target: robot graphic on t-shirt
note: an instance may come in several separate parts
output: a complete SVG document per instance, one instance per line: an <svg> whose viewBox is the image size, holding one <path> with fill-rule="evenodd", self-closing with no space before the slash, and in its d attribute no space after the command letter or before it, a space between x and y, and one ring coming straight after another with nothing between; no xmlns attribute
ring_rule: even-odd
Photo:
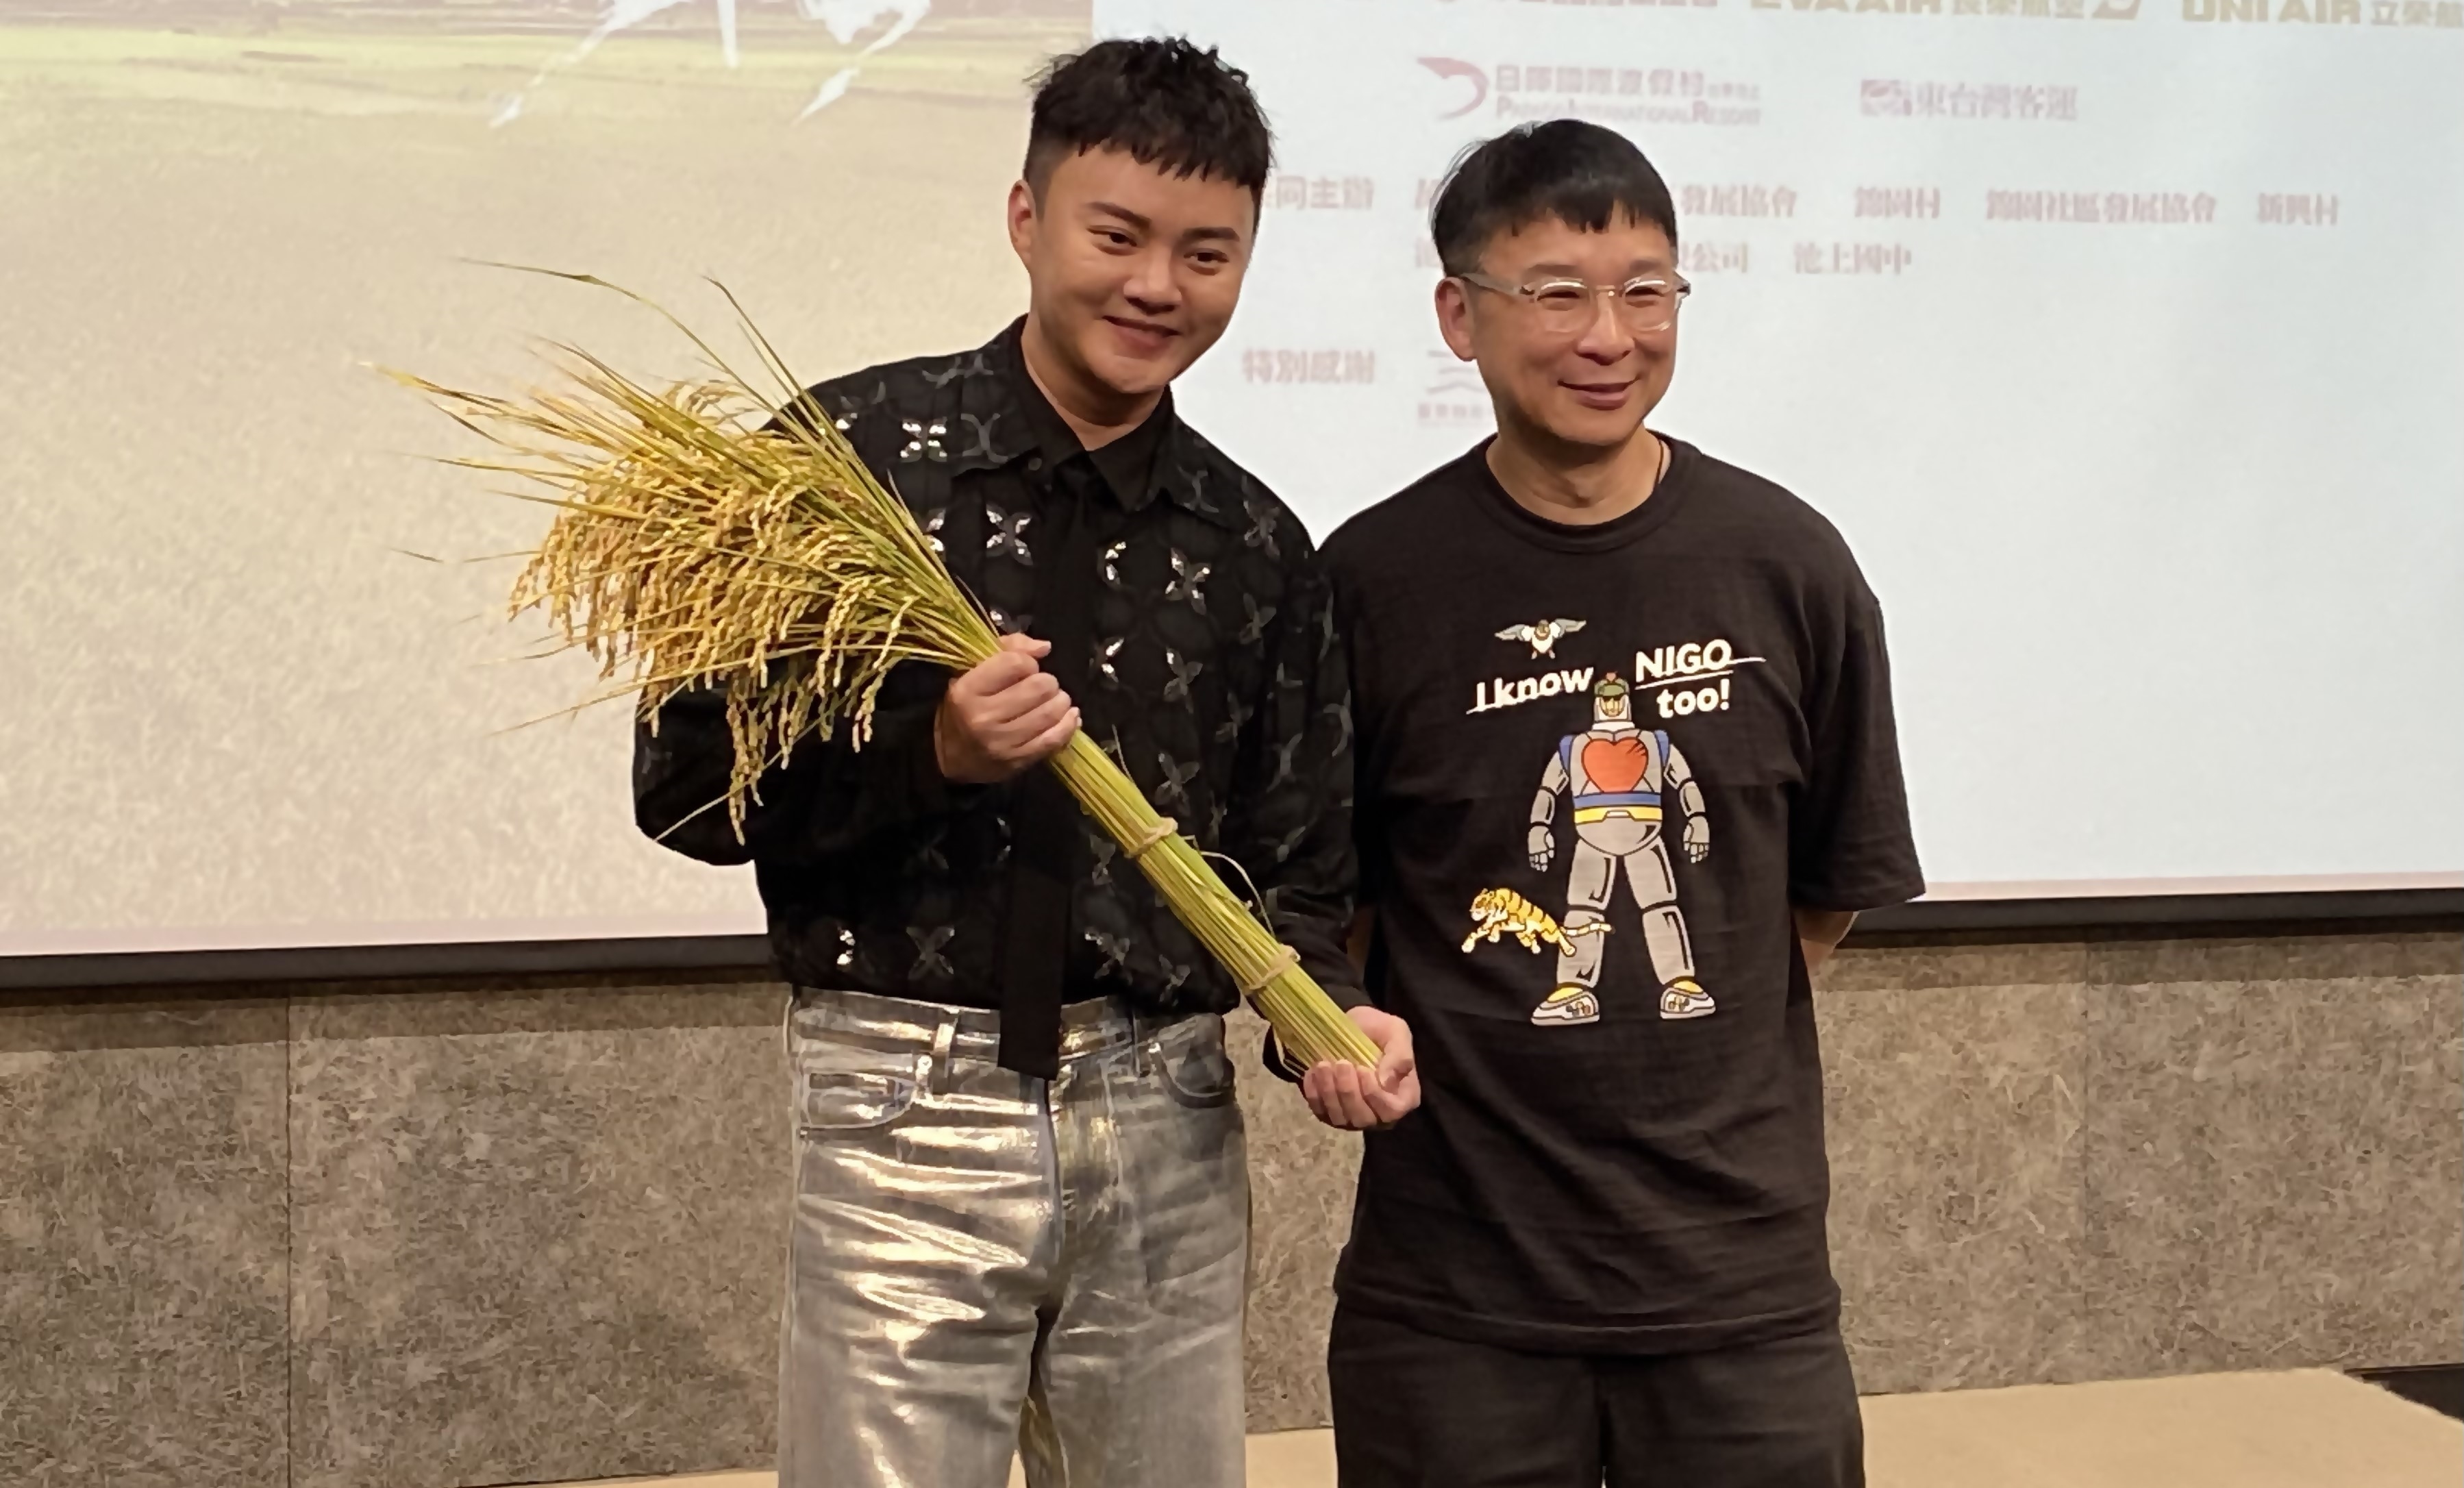
<svg viewBox="0 0 2464 1488"><path fill-rule="evenodd" d="M1663 1019L1697 1018L1716 1011L1716 1002L1699 984L1662 826L1664 811L1672 806L1683 815L1681 843L1689 862L1702 862L1709 852L1709 829L1702 789L1664 731L1644 732L1635 723L1632 688L1612 673L1593 688L1593 722L1587 730L1563 738L1548 764L1531 810L1528 845L1532 869L1546 873L1557 855L1554 824L1561 794L1571 802L1574 841L1555 989L1530 1015L1535 1025L1588 1024L1600 1019L1598 986L1604 949L1602 935L1620 868L1640 916L1649 960L1661 988L1659 1005Z"/></svg>

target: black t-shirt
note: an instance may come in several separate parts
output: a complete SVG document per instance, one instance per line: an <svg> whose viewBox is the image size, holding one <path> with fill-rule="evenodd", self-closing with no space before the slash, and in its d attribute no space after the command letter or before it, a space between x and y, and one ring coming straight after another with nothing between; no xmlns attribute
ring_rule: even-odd
<svg viewBox="0 0 2464 1488"><path fill-rule="evenodd" d="M1326 545L1354 677L1364 900L1376 908L1371 994L1414 1026L1425 1103L1394 1130L1369 1136L1338 1290L1345 1303L1450 1336L1534 1350L1648 1352L1703 1348L1819 1325L1837 1315L1824 1227L1828 1189L1815 1026L1790 907L1863 910L1922 893L1898 762L1881 613L1841 537L1819 515L1771 483L1674 441L1660 488L1633 513L1593 527L1551 523L1514 503L1476 449L1346 524Z"/></svg>

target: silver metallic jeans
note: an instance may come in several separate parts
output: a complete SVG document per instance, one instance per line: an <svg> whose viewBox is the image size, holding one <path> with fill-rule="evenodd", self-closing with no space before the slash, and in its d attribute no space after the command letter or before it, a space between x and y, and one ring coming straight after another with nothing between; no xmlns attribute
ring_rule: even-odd
<svg viewBox="0 0 2464 1488"><path fill-rule="evenodd" d="M782 1341L779 1488L1003 1488L1015 1449L1035 1488L1236 1488L1243 1479L1243 1321L1246 1283L1248 1200L1243 1134L1220 1017L1135 1020L1112 1003L1066 1009L1061 1074L1049 1082L997 1066L998 1014L850 992L799 990L788 1016L798 1170Z"/></svg>

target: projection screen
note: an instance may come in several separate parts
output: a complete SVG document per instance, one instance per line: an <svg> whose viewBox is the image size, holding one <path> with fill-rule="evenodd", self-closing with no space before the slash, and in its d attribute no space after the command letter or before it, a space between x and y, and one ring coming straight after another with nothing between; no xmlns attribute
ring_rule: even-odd
<svg viewBox="0 0 2464 1488"><path fill-rule="evenodd" d="M1910 792L1935 898L2464 883L2464 787L2453 763L2464 620L2455 565L2464 514L2464 0L1731 0L1653 5L1491 0L47 0L0 8L0 955L737 932L760 927L750 876L675 859L632 831L621 708L539 722L591 688L586 665L517 659L537 634L502 623L501 597L541 515L429 459L470 443L371 367L496 385L533 379L532 336L576 341L644 372L691 370L675 336L610 297L484 265L544 264L621 280L715 328L724 280L807 377L983 340L1024 302L999 218L1024 141L1024 78L1042 58L1107 33L1188 33L1251 72L1280 133L1255 268L1233 330L1183 386L1183 410L1324 531L1486 433L1485 397L1434 334L1426 198L1458 148L1519 121L1573 114L1626 130L1672 183L1692 281L1676 388L1656 425L1792 486L1848 534L1890 616Z"/></svg>

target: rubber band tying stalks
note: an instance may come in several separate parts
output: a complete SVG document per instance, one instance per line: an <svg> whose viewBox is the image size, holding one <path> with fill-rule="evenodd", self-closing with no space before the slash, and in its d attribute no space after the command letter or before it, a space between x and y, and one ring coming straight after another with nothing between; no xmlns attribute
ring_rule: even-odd
<svg viewBox="0 0 2464 1488"><path fill-rule="evenodd" d="M1127 857L1133 861L1139 859L1154 847L1175 834L1177 830L1177 820L1170 816L1159 816L1152 827L1136 841L1128 845L1126 849Z"/></svg>
<svg viewBox="0 0 2464 1488"><path fill-rule="evenodd" d="M1240 989L1243 1000L1253 998L1280 974L1300 965L1300 956L1295 948L1287 944L1279 945L1278 953L1254 979L1244 980Z"/></svg>

